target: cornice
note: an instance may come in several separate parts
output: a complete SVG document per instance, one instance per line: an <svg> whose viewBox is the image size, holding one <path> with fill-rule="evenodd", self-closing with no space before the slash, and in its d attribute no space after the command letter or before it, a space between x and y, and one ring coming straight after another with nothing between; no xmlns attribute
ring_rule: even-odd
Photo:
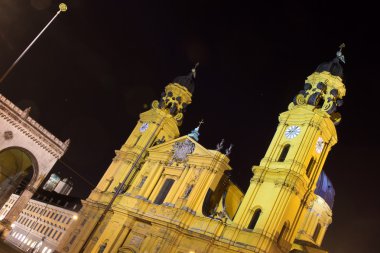
<svg viewBox="0 0 380 253"><path fill-rule="evenodd" d="M23 111L6 98L0 94L0 117L2 118L13 126L39 146L51 154L58 159L64 154L67 149L69 145L69 140L63 142L56 137L44 128L32 118L28 114L27 110Z"/></svg>

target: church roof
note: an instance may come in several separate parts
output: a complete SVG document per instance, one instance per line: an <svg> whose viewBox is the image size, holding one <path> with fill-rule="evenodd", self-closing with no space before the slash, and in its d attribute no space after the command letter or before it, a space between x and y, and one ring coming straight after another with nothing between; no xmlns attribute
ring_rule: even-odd
<svg viewBox="0 0 380 253"><path fill-rule="evenodd" d="M194 78L192 73L188 73L190 74L184 76L180 76L176 77L173 81L175 83L177 83L183 86L191 93L195 92L194 91L195 83L195 78Z"/></svg>
<svg viewBox="0 0 380 253"><path fill-rule="evenodd" d="M317 67L316 72L321 72L326 71L330 73L335 76L339 76L339 77L343 78L343 67L340 63L340 62L345 63L345 59L343 53L342 55L342 50L345 46L344 42L341 46L340 44L340 50L336 53L336 57L330 61L329 62L325 62L321 64Z"/></svg>
<svg viewBox="0 0 380 253"><path fill-rule="evenodd" d="M340 63L340 61L337 57L332 60L328 62L325 62L321 64L317 67L316 72L321 72L326 71L330 73L335 76L339 76L339 77L343 78L343 67Z"/></svg>
<svg viewBox="0 0 380 253"><path fill-rule="evenodd" d="M319 196L324 199L331 209L333 208L335 193L335 191L331 182L324 171L322 171L318 180L316 189L315 190L315 194Z"/></svg>
<svg viewBox="0 0 380 253"><path fill-rule="evenodd" d="M196 69L199 64L200 63L197 63L188 75L180 76L176 77L173 81L175 83L177 83L185 87L189 92L193 94L194 92L195 85Z"/></svg>

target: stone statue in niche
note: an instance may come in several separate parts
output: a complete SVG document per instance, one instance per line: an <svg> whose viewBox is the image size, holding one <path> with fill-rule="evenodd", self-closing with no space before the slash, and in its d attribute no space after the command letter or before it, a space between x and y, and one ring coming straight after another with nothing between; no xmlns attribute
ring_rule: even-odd
<svg viewBox="0 0 380 253"><path fill-rule="evenodd" d="M99 253L103 253L106 247L107 247L108 239L106 239L100 246L98 252Z"/></svg>

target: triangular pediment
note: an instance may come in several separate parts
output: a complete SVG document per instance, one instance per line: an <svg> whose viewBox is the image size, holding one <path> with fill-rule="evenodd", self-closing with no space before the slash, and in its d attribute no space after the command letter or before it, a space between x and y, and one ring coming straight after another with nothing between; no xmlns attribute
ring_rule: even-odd
<svg viewBox="0 0 380 253"><path fill-rule="evenodd" d="M186 135L173 140L154 146L148 149L149 154L150 153L157 153L155 152L162 153L172 153L176 143L186 143L184 142L193 143L194 145L194 151L191 152L191 155L201 156L205 157L206 156L211 157L209 158L213 157L216 151L212 150L209 150L204 147L190 137Z"/></svg>

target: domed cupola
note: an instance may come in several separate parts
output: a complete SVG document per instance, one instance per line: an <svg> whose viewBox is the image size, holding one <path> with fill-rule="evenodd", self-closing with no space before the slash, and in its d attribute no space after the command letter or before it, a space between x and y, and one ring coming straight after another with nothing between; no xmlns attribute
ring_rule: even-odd
<svg viewBox="0 0 380 253"><path fill-rule="evenodd" d="M332 184L330 180L327 176L324 171L322 171L318 180L316 188L314 192L317 195L324 199L325 201L329 206L332 210L333 207L335 195L335 191Z"/></svg>
<svg viewBox="0 0 380 253"><path fill-rule="evenodd" d="M196 69L199 64L200 63L196 63L195 67L192 70L188 75L183 76L179 76L174 79L173 82L179 84L187 89L190 93L194 93L195 84L196 70Z"/></svg>
<svg viewBox="0 0 380 253"><path fill-rule="evenodd" d="M320 64L317 68L316 71L305 80L304 89L299 92L299 94L294 97L293 102L289 106L290 110L296 106L310 105L319 110L327 113L336 126L341 120L341 115L337 110L343 103L343 97L345 96L346 92L345 86L342 81L343 73L343 68L340 62L345 63L344 57L342 53L342 48L346 45L342 44L339 51L336 53L336 57L331 61Z"/></svg>
<svg viewBox="0 0 380 253"><path fill-rule="evenodd" d="M345 46L344 42L340 47L340 50L336 52L336 57L332 60L328 62L325 62L319 65L316 70L315 72L321 73L324 71L326 71L330 73L335 76L340 76L338 77L343 78L343 67L340 63L340 62L345 63L345 59L343 53L342 55L342 50Z"/></svg>
<svg viewBox="0 0 380 253"><path fill-rule="evenodd" d="M180 76L176 78L170 83L165 87L165 91L161 95L160 101L156 100L152 102L152 107L160 109L168 113L176 119L178 127L182 124L183 118L183 114L189 104L191 104L192 93L194 92L194 87L196 72L197 63L189 75L185 76Z"/></svg>
<svg viewBox="0 0 380 253"><path fill-rule="evenodd" d="M198 123L200 124L187 135L193 139L198 142L199 140L200 131L199 133L200 126L205 122L202 120Z"/></svg>

